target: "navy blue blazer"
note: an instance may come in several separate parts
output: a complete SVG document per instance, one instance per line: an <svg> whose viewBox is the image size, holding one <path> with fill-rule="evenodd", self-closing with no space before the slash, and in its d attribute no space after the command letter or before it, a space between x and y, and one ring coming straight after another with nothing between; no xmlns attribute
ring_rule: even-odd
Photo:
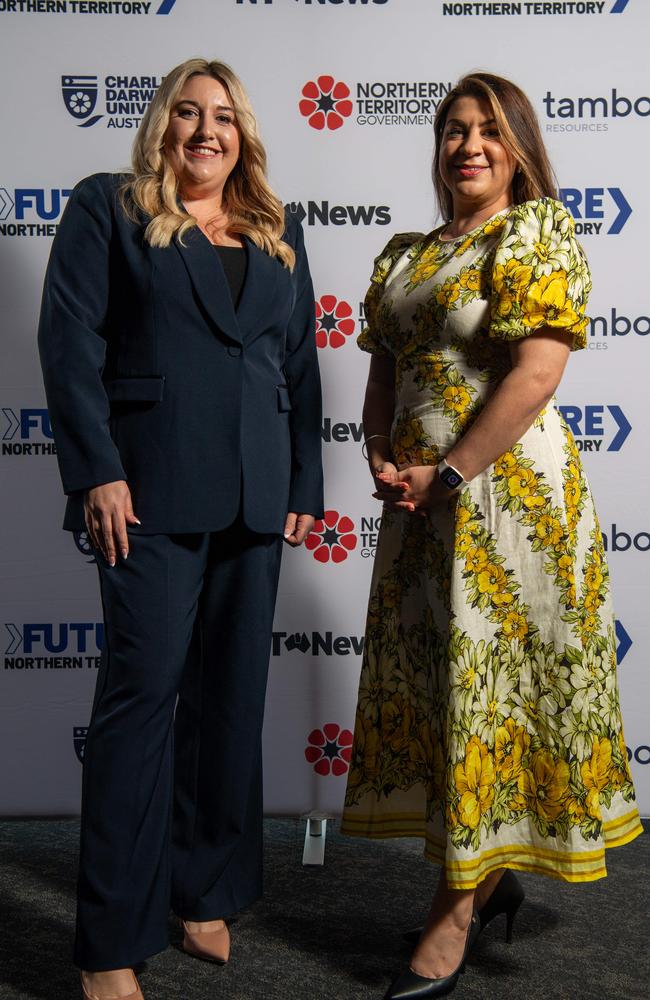
<svg viewBox="0 0 650 1000"><path fill-rule="evenodd" d="M64 528L83 531L83 493L91 487L116 480L128 481L135 511L146 533L216 532L232 523L241 507L245 524L256 532L282 532L288 510L322 516L321 396L314 328L314 298L300 223L288 214L285 239L297 252L294 273L246 239L247 274L236 311L217 252L197 227L165 249L151 247L144 239L144 227L126 218L116 193L124 177L99 173L80 182L71 194L54 241L45 280L38 338L46 391L65 493L69 494Z"/></svg>

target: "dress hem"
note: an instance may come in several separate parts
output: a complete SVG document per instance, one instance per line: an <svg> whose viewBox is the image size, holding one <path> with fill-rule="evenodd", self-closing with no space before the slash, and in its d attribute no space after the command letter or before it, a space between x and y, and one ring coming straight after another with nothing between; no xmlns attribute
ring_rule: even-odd
<svg viewBox="0 0 650 1000"><path fill-rule="evenodd" d="M474 889L492 872L500 868L508 868L547 876L563 882L574 883L591 882L606 877L605 850L625 845L644 832L637 809L633 811L603 824L603 843L599 850L580 852L546 850L521 844L508 844L484 851L476 858L463 861L447 861L446 856L446 842L428 834L421 818L404 814L380 820L363 817L354 820L347 818L342 821L340 831L343 835L371 839L390 839L412 837L425 839L424 856L428 860L445 868L449 888Z"/></svg>

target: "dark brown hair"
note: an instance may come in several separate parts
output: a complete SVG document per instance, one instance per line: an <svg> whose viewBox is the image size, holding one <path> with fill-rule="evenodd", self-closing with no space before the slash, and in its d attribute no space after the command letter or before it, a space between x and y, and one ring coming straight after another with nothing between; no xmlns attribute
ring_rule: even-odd
<svg viewBox="0 0 650 1000"><path fill-rule="evenodd" d="M444 98L437 109L434 124L435 147L432 173L435 191L443 217L450 219L454 214L451 194L440 176L439 161L443 135L448 115L453 102L460 97L469 96L486 101L490 104L504 146L516 160L517 168L513 181L513 200L516 204L546 196L557 198L557 182L546 151L535 112L529 100L520 88L504 78L484 72L475 72L462 77L457 84Z"/></svg>

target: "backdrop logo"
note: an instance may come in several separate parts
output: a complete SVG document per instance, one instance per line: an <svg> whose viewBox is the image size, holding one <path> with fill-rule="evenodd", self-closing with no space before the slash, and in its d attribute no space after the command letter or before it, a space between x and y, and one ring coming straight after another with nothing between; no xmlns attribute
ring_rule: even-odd
<svg viewBox="0 0 650 1000"><path fill-rule="evenodd" d="M65 107L80 128L89 128L106 116L106 128L137 128L163 79L150 75L108 74L100 84L97 76L67 75L62 77L62 93ZM93 114L101 92L105 114Z"/></svg>
<svg viewBox="0 0 650 1000"><path fill-rule="evenodd" d="M504 15L511 16L557 16L584 15L588 16L623 13L630 0L562 0L551 2L547 0L521 0L521 2L508 2L501 0L494 2L471 2L442 2L442 16L497 16L501 19Z"/></svg>
<svg viewBox="0 0 650 1000"><path fill-rule="evenodd" d="M617 642L617 663L620 665L624 659L633 644L633 642L622 623L617 619L615 622L615 627Z"/></svg>
<svg viewBox="0 0 650 1000"><path fill-rule="evenodd" d="M650 551L650 532L646 531L641 531L636 534L621 530L616 523L612 523L608 532L602 531L605 550L609 552L625 552L631 549L641 552L646 552Z"/></svg>
<svg viewBox="0 0 650 1000"><path fill-rule="evenodd" d="M94 552L95 551L90 541L90 538L87 531L73 531L73 537L77 550L86 558L87 563L96 563L96 560Z"/></svg>
<svg viewBox="0 0 650 1000"><path fill-rule="evenodd" d="M69 113L77 122L78 126L84 128L92 126L101 119L102 115L91 116L95 108L98 94L98 76L62 76L62 94L65 106Z"/></svg>
<svg viewBox="0 0 650 1000"><path fill-rule="evenodd" d="M288 652L298 652L304 655L309 653L313 656L351 655L350 653L359 656L363 650L364 637L352 635L336 635L331 631L322 632L312 631L309 636L304 632L288 633L284 631L274 631L272 637L272 655L279 656L283 654L283 648Z"/></svg>
<svg viewBox="0 0 650 1000"><path fill-rule="evenodd" d="M301 223L305 222L309 226L321 225L326 226L331 225L336 226L351 225L355 227L366 226L373 224L382 226L387 225L391 222L390 208L385 205L378 206L372 205L331 205L328 200L316 201L309 200L304 204L300 202L292 202L285 205L285 211L294 214Z"/></svg>
<svg viewBox="0 0 650 1000"><path fill-rule="evenodd" d="M303 117L307 118L309 126L321 132L324 128L331 130L338 130L352 113L353 105L350 99L350 88L343 82L334 80L333 76L323 75L318 77L316 81L309 81L302 87L302 98L299 103L299 110Z"/></svg>
<svg viewBox="0 0 650 1000"><path fill-rule="evenodd" d="M646 765L650 764L650 746L646 745L640 745L633 750L627 746L627 754L629 762L633 759L638 763L642 765Z"/></svg>
<svg viewBox="0 0 650 1000"><path fill-rule="evenodd" d="M581 407L573 405L559 406L559 409L575 438L578 449L585 452L590 451L598 452L602 450L619 451L633 429L620 406L614 405L602 405L598 404ZM609 440L606 449L602 449L603 441Z"/></svg>
<svg viewBox="0 0 650 1000"><path fill-rule="evenodd" d="M77 669L98 667L100 658L98 654L103 647L104 627L102 622L73 622L65 623L40 622L20 624L6 623L5 628L9 638L5 653L4 668L14 670Z"/></svg>
<svg viewBox="0 0 650 1000"><path fill-rule="evenodd" d="M610 312L600 316L593 316L590 320L590 338L615 338L626 337L629 333L642 337L647 337L650 333L650 315L641 315L634 317L629 317L617 311L616 307L612 307Z"/></svg>
<svg viewBox="0 0 650 1000"><path fill-rule="evenodd" d="M86 740L88 731L88 727L75 726L73 729L73 744L76 755L82 765L84 761Z"/></svg>
<svg viewBox="0 0 650 1000"><path fill-rule="evenodd" d="M545 107L546 116L551 122L546 124L546 132L608 132L610 120L624 119L633 116L644 118L650 117L650 96L643 95L630 97L619 93L615 87L607 96L556 96L549 89L541 100Z"/></svg>
<svg viewBox="0 0 650 1000"><path fill-rule="evenodd" d="M331 418L327 417L323 421L321 432L322 440L326 443L346 443L351 440L357 443L361 442L363 438L363 425L359 422L333 422Z"/></svg>
<svg viewBox="0 0 650 1000"><path fill-rule="evenodd" d="M53 434L49 418L48 410L43 408L22 408L17 411L9 407L1 407L0 412L0 439L2 446L2 454L11 456L38 455L49 455L56 454L56 446L53 440Z"/></svg>
<svg viewBox="0 0 650 1000"><path fill-rule="evenodd" d="M315 303L316 315L316 343L319 348L331 347L335 349L339 348L346 343L346 339L354 332L355 324L352 315L352 307L344 300L338 300L334 295L324 295Z"/></svg>
<svg viewBox="0 0 650 1000"><path fill-rule="evenodd" d="M562 188L559 193L561 199L574 217L576 234L600 235L603 227L603 222L590 220L609 220L609 227L604 231L608 234L615 235L620 233L632 213L632 209L620 188L610 187L606 188Z"/></svg>
<svg viewBox="0 0 650 1000"><path fill-rule="evenodd" d="M63 203L71 193L71 189L19 188L11 190L0 186L0 235L9 236L55 236L57 226L52 220L58 220L63 210ZM12 215L15 221L9 221Z"/></svg>
<svg viewBox="0 0 650 1000"><path fill-rule="evenodd" d="M337 723L327 723L320 729L314 729L307 738L308 745L304 751L307 762L313 766L315 772L321 776L333 775L339 777L348 771L352 753L353 734L347 729L342 729Z"/></svg>
<svg viewBox="0 0 650 1000"><path fill-rule="evenodd" d="M354 522L346 515L341 515L335 510L327 510L323 519L317 519L314 526L314 530L309 534L305 542L305 546L313 555L316 560L321 563L333 562L340 563L347 559L349 553L357 547L357 537L354 531Z"/></svg>
<svg viewBox="0 0 650 1000"><path fill-rule="evenodd" d="M69 15L129 16L168 15L174 7L177 0L163 0L157 4L147 0L0 0L0 13L9 13Z"/></svg>

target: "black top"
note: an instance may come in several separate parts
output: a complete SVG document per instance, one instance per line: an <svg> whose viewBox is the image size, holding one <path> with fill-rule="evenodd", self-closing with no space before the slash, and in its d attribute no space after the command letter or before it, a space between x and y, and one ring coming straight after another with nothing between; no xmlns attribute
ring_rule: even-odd
<svg viewBox="0 0 650 1000"><path fill-rule="evenodd" d="M222 264L235 308L237 307L245 280L247 265L247 257L245 248L219 245L214 245Z"/></svg>

